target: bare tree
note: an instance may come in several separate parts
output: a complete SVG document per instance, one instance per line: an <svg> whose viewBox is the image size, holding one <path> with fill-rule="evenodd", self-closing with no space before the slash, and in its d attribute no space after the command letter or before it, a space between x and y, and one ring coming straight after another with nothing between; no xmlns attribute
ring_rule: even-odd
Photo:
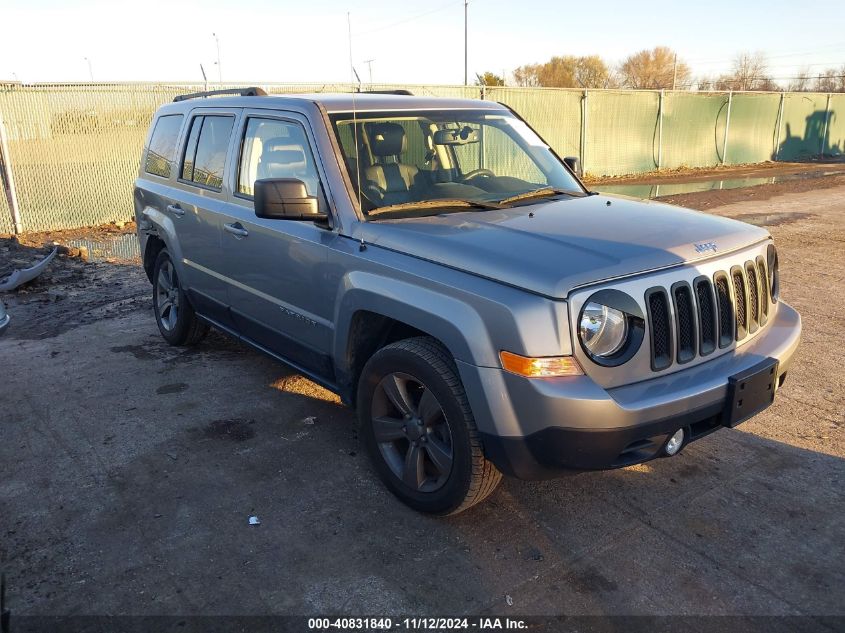
<svg viewBox="0 0 845 633"><path fill-rule="evenodd" d="M787 90L793 92L804 92L810 90L811 80L809 67L803 67L794 78L793 77L787 87Z"/></svg>
<svg viewBox="0 0 845 633"><path fill-rule="evenodd" d="M813 89L818 92L845 92L845 64L840 68L827 68L824 72L819 74L814 80L814 85Z"/></svg>
<svg viewBox="0 0 845 633"><path fill-rule="evenodd" d="M691 72L687 64L677 58L676 53L668 47L659 46L650 50L643 50L631 55L623 61L619 68L621 79L624 86L636 89L663 89L675 87L686 87L689 83Z"/></svg>
<svg viewBox="0 0 845 633"><path fill-rule="evenodd" d="M735 57L731 73L720 78L720 80L728 89L745 91L764 90L777 88L767 73L767 61L761 52L752 53L742 52Z"/></svg>

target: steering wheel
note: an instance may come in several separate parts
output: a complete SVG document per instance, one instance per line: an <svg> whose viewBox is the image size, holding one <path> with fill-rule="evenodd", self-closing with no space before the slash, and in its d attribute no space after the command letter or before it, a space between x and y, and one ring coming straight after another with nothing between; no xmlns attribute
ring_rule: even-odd
<svg viewBox="0 0 845 633"><path fill-rule="evenodd" d="M463 183L469 181L478 177L495 177L495 173L489 169L482 168L473 170L463 175L462 179Z"/></svg>

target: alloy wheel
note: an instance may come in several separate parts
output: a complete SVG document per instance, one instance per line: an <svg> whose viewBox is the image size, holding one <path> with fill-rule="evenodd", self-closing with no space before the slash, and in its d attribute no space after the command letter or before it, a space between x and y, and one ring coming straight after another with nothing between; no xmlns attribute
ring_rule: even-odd
<svg viewBox="0 0 845 633"><path fill-rule="evenodd" d="M375 441L386 463L394 475L413 490L426 493L436 491L446 483L452 470L454 457L451 431L442 407L431 390L418 379L406 373L395 372L387 375L377 385L372 401L371 418Z"/></svg>
<svg viewBox="0 0 845 633"><path fill-rule="evenodd" d="M166 261L161 264L156 281L156 300L160 322L163 328L169 332L175 328L178 320L179 312L179 292L178 281L174 267L170 261Z"/></svg>

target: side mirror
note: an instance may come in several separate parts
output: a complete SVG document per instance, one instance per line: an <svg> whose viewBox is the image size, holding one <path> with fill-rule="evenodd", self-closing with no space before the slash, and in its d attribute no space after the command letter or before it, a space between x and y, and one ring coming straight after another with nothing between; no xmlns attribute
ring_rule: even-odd
<svg viewBox="0 0 845 633"><path fill-rule="evenodd" d="M319 212L318 199L314 196L309 196L305 184L300 179L285 178L256 180L254 184L254 209L257 217L269 219L279 219L299 221L327 221L327 215Z"/></svg>
<svg viewBox="0 0 845 633"><path fill-rule="evenodd" d="M578 178L583 178L583 173L580 161L578 157L569 156L563 158L563 161Z"/></svg>

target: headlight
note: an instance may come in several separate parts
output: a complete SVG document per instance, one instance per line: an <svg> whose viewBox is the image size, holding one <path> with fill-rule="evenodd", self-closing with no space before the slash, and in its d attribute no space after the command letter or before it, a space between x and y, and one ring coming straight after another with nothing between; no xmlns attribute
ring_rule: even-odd
<svg viewBox="0 0 845 633"><path fill-rule="evenodd" d="M610 357L620 350L626 341L628 329L627 320L623 312L595 302L589 302L582 312L579 330L581 338L587 350L593 355L603 357Z"/></svg>
<svg viewBox="0 0 845 633"><path fill-rule="evenodd" d="M642 310L630 296L620 291L608 289L597 292L588 299L581 311L578 324L578 336L585 353L596 363L605 366L618 366L630 360L640 347L644 334L644 322Z"/></svg>

